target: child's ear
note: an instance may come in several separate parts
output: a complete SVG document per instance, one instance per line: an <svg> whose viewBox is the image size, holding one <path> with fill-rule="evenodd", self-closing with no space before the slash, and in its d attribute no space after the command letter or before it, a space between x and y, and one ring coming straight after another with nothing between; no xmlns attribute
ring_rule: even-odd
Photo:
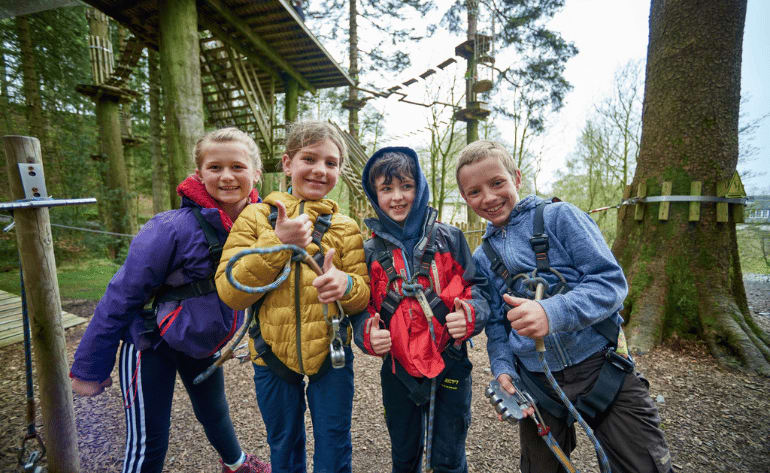
<svg viewBox="0 0 770 473"><path fill-rule="evenodd" d="M195 171L195 175L196 179L200 182L202 182L202 178L201 176L200 169L196 168Z"/></svg>
<svg viewBox="0 0 770 473"><path fill-rule="evenodd" d="M282 163L282 168L285 175L290 177L291 175L290 169L291 158L287 155L289 154L283 154L282 159L281 157Z"/></svg>
<svg viewBox="0 0 770 473"><path fill-rule="evenodd" d="M521 183L521 173L520 169L516 169L515 173L514 180L515 187L517 191L520 189Z"/></svg>

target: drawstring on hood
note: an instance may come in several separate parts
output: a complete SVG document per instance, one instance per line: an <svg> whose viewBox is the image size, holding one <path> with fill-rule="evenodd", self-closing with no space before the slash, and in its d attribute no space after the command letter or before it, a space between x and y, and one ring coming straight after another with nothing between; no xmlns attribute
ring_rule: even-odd
<svg viewBox="0 0 770 473"><path fill-rule="evenodd" d="M207 191L204 184L194 175L190 175L178 185L177 190L178 195L203 208L214 208L219 210L220 218L225 230L229 232L233 224L232 220L229 216L219 204ZM249 203L256 203L261 202L258 193L256 189L251 189L249 196Z"/></svg>
<svg viewBox="0 0 770 473"><path fill-rule="evenodd" d="M369 219L365 221L366 225L376 233L385 232L403 244L409 258L411 259L415 245L419 242L422 232L422 228L428 208L430 197L427 181L421 169L417 154L413 149L406 147L385 147L375 152L368 161L363 171L362 178L363 188L379 219ZM414 178L416 186L415 198L409 213L404 221L403 226L392 219L382 210L378 203L377 192L369 185L369 177L371 168L378 159L389 152L403 153L413 160L416 172Z"/></svg>

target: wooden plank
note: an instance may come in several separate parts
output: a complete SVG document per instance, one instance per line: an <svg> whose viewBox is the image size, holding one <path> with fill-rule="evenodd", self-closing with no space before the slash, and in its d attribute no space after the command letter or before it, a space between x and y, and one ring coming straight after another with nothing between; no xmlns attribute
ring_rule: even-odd
<svg viewBox="0 0 770 473"><path fill-rule="evenodd" d="M634 219L638 221L643 220L644 216L644 211L645 205L642 203L637 203L635 206L635 210ZM646 197L647 193L646 183L642 183L638 184L637 191L637 198L642 198Z"/></svg>
<svg viewBox="0 0 770 473"><path fill-rule="evenodd" d="M0 309L0 347L5 346L23 341L23 327L21 303L21 298L13 294L2 291L0 291L0 300L6 303L3 309ZM64 329L69 328L86 322L89 320L67 312L61 311L61 324ZM8 300L13 303L7 304Z"/></svg>
<svg viewBox="0 0 770 473"><path fill-rule="evenodd" d="M699 221L700 217L700 202L689 202L689 221ZM702 190L702 181L692 181L690 188L690 196L701 196Z"/></svg>
<svg viewBox="0 0 770 473"><path fill-rule="evenodd" d="M728 204L725 202L718 202L716 205L716 212L717 222L722 223L726 223L729 221ZM717 197L723 197L726 195L729 185L729 181L722 181L717 184Z"/></svg>
<svg viewBox="0 0 770 473"><path fill-rule="evenodd" d="M667 221L669 218L670 202L660 202L658 217L659 220ZM664 196L670 196L672 189L672 181L664 181L662 186L661 195Z"/></svg>

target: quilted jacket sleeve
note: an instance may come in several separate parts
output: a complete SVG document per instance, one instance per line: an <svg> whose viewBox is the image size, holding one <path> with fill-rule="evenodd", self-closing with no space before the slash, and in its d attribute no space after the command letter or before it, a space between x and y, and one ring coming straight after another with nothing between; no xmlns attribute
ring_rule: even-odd
<svg viewBox="0 0 770 473"><path fill-rule="evenodd" d="M353 314L365 310L369 302L370 294L368 269L367 270L363 246L363 239L359 228L356 222L348 217L341 216L344 220L344 231L342 239L342 248L340 252L342 263L341 270L351 276L353 284L350 292L339 301L346 313Z"/></svg>
<svg viewBox="0 0 770 473"><path fill-rule="evenodd" d="M225 269L230 259L242 250L273 247L282 244L268 222L269 207L264 204L253 204L246 207L233 226L224 247L220 262L216 272L215 280L218 293L221 299L233 309L242 310L256 302L264 293L251 294L237 289L227 280ZM237 260L233 266L232 275L236 281L246 286L259 287L267 285L275 281L286 264L290 259L292 253L288 250L277 252L261 254L256 253L247 255Z"/></svg>

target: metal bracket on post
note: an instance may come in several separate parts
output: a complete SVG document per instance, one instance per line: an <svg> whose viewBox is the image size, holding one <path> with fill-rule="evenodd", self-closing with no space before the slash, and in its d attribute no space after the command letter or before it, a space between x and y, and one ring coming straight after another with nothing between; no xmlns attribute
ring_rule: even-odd
<svg viewBox="0 0 770 473"><path fill-rule="evenodd" d="M41 163L18 163L18 166L22 185L26 199L32 199L47 198L48 196L46 189L43 167Z"/></svg>

